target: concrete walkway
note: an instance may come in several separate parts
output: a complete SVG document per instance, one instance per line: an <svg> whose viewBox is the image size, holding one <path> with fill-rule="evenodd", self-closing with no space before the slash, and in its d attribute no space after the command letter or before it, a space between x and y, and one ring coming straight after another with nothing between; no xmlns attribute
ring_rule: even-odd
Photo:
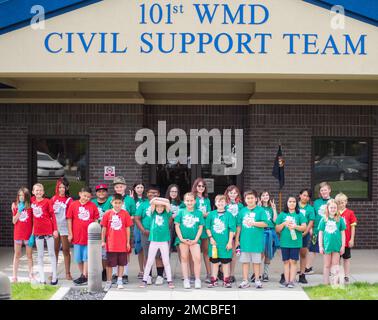
<svg viewBox="0 0 378 320"><path fill-rule="evenodd" d="M297 284L294 289L280 288L278 282L283 268L281 258L280 252L278 252L272 262L270 269L270 282L263 283L264 289L256 289L252 286L247 289L238 289L237 286L241 280L241 265L237 262L236 269L236 276L237 282L230 290L222 287L209 289L204 282L202 290L190 289L183 289L181 278L181 268L175 252L171 256L171 265L176 288L172 290L168 288L166 283L162 286L151 285L144 289L138 287L140 282L136 277L138 271L138 263L135 255L133 255L129 268L129 283L123 290L119 290L112 288L105 297L106 300L209 300L263 300L267 299L278 300L286 299L301 300L309 300L302 288L303 285ZM352 250L352 268L351 282L360 281L364 281L372 283L378 282L378 250ZM0 270L4 272L11 278L12 274L13 248L0 248ZM322 257L318 256L315 261L315 274L306 276L309 284L304 286L310 286L317 285L322 283ZM58 270L59 284L62 288L73 287L72 281L66 281L62 254L60 253ZM27 260L24 254L21 259L18 279L21 281L28 281ZM45 272L50 273L52 269L46 252L45 257ZM73 263L71 270L73 277L76 278L79 274L77 266ZM33 252L34 262L36 264L37 260L36 250ZM34 270L37 274L37 269L35 264ZM203 271L203 279L206 274Z"/></svg>

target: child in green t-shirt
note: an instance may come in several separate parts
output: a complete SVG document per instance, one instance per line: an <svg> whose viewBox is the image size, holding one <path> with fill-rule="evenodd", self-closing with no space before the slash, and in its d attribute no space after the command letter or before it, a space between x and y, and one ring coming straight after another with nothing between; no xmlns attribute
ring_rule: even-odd
<svg viewBox="0 0 378 320"><path fill-rule="evenodd" d="M281 283L281 287L294 288L294 283L297 271L297 262L299 259L299 252L302 245L302 234L306 229L306 219L299 211L297 200L295 196L289 196L284 207L284 211L279 214L276 221L276 230L280 235L280 242L282 257L284 264L284 274L285 282Z"/></svg>
<svg viewBox="0 0 378 320"><path fill-rule="evenodd" d="M144 270L143 280L140 286L141 288L145 288L158 250L160 250L165 272L167 277L168 287L172 289L174 288L169 257L169 250L170 232L169 232L171 216L169 199L159 198L156 197L150 201L151 205L151 223L149 235L149 239L150 243L148 253L147 261Z"/></svg>
<svg viewBox="0 0 378 320"><path fill-rule="evenodd" d="M217 277L219 269L219 263L222 263L224 276L223 281L224 287L229 288L233 287L229 279L230 271L230 263L232 260L232 242L236 229L235 220L231 213L225 210L226 204L226 197L223 195L217 195L215 198L215 204L218 210L211 211L206 220L206 231L210 240L209 247L209 253L211 265L211 281L208 287L214 287L218 286Z"/></svg>
<svg viewBox="0 0 378 320"><path fill-rule="evenodd" d="M180 208L174 219L176 232L178 237L181 256L181 266L184 280L183 281L183 287L186 289L190 289L190 284L188 266L190 257L189 253L190 253L194 264L195 284L195 289L201 289L201 283L200 277L201 265L200 239L204 224L205 223L201 211L194 209L195 201L195 197L193 193L186 193L184 196L184 202L187 208Z"/></svg>
<svg viewBox="0 0 378 320"><path fill-rule="evenodd" d="M243 280L238 287L244 289L249 287L248 277L250 265L252 262L255 279L255 285L257 289L262 288L262 284L260 280L260 267L262 259L262 254L264 251L264 229L268 224L267 216L263 208L257 205L258 193L254 190L244 192L244 197L246 205L238 214L237 224L236 245L240 245L240 249L241 253L240 258L242 265Z"/></svg>
<svg viewBox="0 0 378 320"><path fill-rule="evenodd" d="M244 207L242 200L242 197L239 188L235 185L230 185L226 190L224 194L226 197L226 202L227 204L225 209L231 213L234 217L236 222L239 211ZM235 282L235 278L234 273L235 275L236 255L236 250L235 239L234 237L233 244L233 255L230 270L230 282L233 283Z"/></svg>
<svg viewBox="0 0 378 320"><path fill-rule="evenodd" d="M319 252L324 255L323 276L324 284L328 285L330 282L330 270L331 272L331 284L337 284L339 280L339 271L340 255L343 255L345 250L345 231L346 227L345 222L340 216L337 203L334 199L330 199L327 203L325 212L325 216L319 223Z"/></svg>
<svg viewBox="0 0 378 320"><path fill-rule="evenodd" d="M277 212L275 203L273 198L268 191L263 191L260 195L261 206L264 210L267 216L268 225L264 230L264 251L262 255L262 258L264 266L262 278L262 281L267 282L269 281L269 267L270 263L274 256L275 252L279 246L279 240L275 231L275 222L277 218Z"/></svg>

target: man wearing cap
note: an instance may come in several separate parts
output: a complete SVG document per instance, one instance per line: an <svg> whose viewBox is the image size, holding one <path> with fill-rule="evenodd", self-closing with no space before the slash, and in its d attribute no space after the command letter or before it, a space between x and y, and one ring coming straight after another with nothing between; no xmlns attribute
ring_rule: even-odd
<svg viewBox="0 0 378 320"><path fill-rule="evenodd" d="M95 187L96 197L96 198L91 201L97 206L99 213L99 223L101 223L103 217L106 211L112 208L111 201L111 200L108 196L108 188L107 184L100 184ZM102 276L102 281L106 281L106 252L105 248L102 248L102 263L103 267Z"/></svg>
<svg viewBox="0 0 378 320"><path fill-rule="evenodd" d="M114 192L122 195L124 200L123 204L122 209L127 211L130 215L133 220L136 211L136 207L135 200L128 194L126 194L127 185L125 180L124 177L120 176L116 177L113 181ZM128 282L128 264L127 264L124 269L123 284L127 284ZM113 275L112 279L113 283L115 283L117 278L116 273L117 268L113 268ZM129 253L126 260L130 261L130 254ZM112 201L112 195L109 200Z"/></svg>

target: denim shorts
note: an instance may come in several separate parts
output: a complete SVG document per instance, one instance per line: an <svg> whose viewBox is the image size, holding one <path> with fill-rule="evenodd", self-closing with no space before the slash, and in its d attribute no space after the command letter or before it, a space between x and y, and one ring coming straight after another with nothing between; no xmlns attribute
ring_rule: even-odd
<svg viewBox="0 0 378 320"><path fill-rule="evenodd" d="M299 259L299 254L300 248L282 248L281 246L282 260L284 261L293 260L298 261Z"/></svg>
<svg viewBox="0 0 378 320"><path fill-rule="evenodd" d="M87 245L76 245L75 243L74 248L74 259L76 263L78 263L87 262L88 258Z"/></svg>
<svg viewBox="0 0 378 320"><path fill-rule="evenodd" d="M307 235L302 238L302 248L307 248L309 247L309 243L311 239L310 235L308 232Z"/></svg>
<svg viewBox="0 0 378 320"><path fill-rule="evenodd" d="M314 245L313 243L311 238L310 237L309 246L308 244L309 251L315 253L319 253L319 246L318 239L317 237L316 242Z"/></svg>

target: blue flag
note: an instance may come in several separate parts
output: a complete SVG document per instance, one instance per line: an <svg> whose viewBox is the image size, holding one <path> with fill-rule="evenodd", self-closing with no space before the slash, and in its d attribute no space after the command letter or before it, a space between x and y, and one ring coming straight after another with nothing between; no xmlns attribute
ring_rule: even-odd
<svg viewBox="0 0 378 320"><path fill-rule="evenodd" d="M280 191L283 187L285 183L284 168L284 161L282 153L281 145L280 144L275 158L275 159L273 167L272 174L277 180L278 178L279 186Z"/></svg>

